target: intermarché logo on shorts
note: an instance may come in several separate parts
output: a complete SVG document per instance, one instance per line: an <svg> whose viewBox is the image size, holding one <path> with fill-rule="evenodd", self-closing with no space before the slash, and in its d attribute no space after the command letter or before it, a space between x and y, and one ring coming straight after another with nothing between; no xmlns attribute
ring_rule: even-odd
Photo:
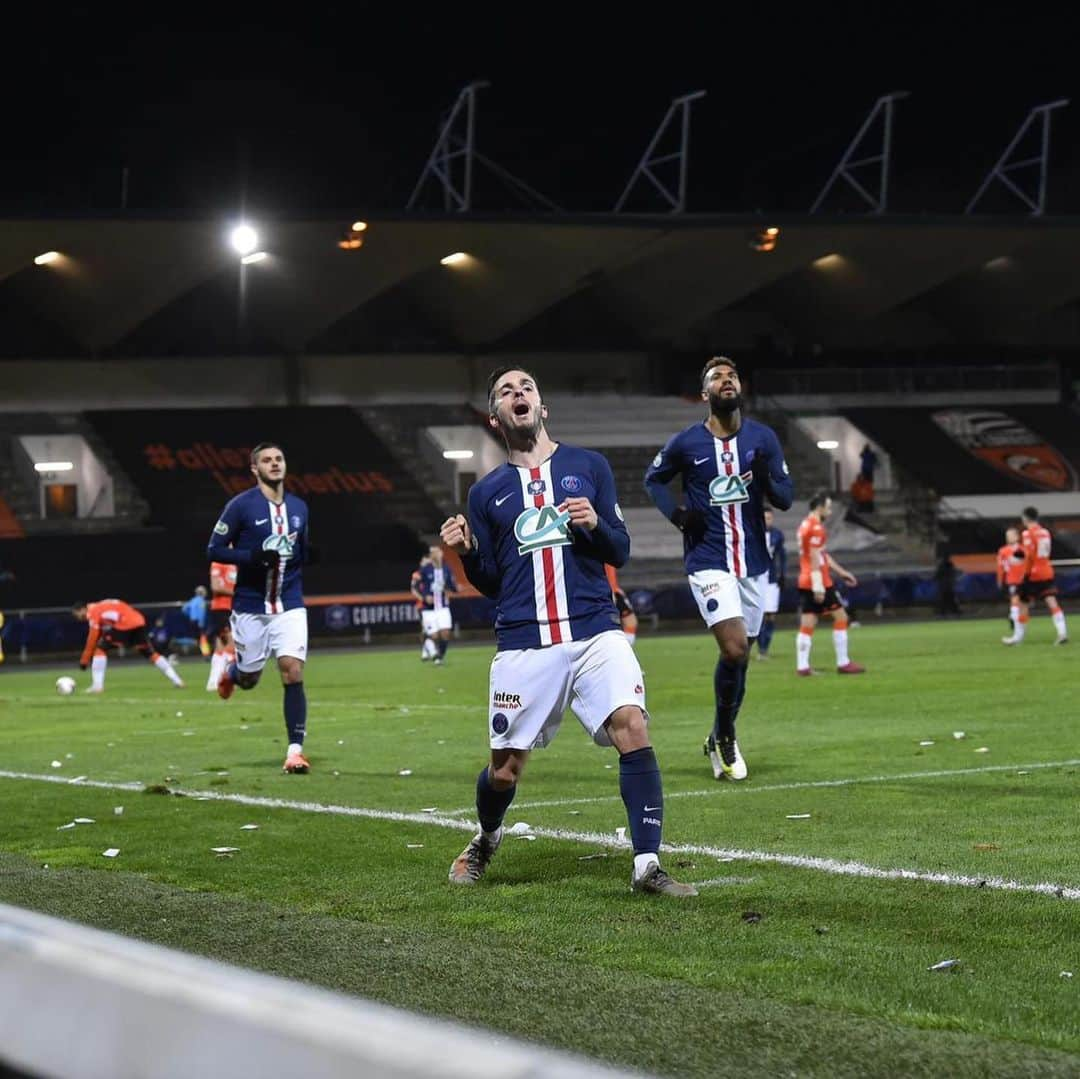
<svg viewBox="0 0 1080 1079"><path fill-rule="evenodd" d="M493 707L506 710L514 710L522 707L521 703L520 694L499 691L495 693L493 697Z"/></svg>

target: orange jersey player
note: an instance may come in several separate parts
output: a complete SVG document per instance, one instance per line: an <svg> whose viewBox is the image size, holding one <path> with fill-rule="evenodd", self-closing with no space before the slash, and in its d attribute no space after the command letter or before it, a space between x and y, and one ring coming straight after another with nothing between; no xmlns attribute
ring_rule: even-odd
<svg viewBox="0 0 1080 1079"><path fill-rule="evenodd" d="M213 649L210 664L210 672L206 689L216 692L219 680L230 664L235 661L235 653L232 640L230 618L237 577L237 565L211 561L209 574L211 595L208 630Z"/></svg>
<svg viewBox="0 0 1080 1079"><path fill-rule="evenodd" d="M1020 534L1017 528L1007 528L1005 535L1005 544L998 549L996 560L996 574L998 586L1007 592L1009 603L1009 617L1012 628L1010 635L1002 639L1003 643L1014 644L1023 639L1028 619L1027 605L1023 600L1023 584L1025 576L1026 554L1020 543Z"/></svg>
<svg viewBox="0 0 1080 1079"><path fill-rule="evenodd" d="M94 603L79 602L73 605L72 613L76 620L87 622L89 627L87 641L80 659L80 668L84 670L89 666L91 670L91 685L86 692L103 693L108 650L122 644L131 646L141 653L177 687L182 688L183 682L165 658L155 651L149 639L144 615L120 599L105 599Z"/></svg>
<svg viewBox="0 0 1080 1079"><path fill-rule="evenodd" d="M1058 601L1054 570L1051 560L1052 536L1049 530L1040 523L1038 510L1030 505L1021 512L1023 530L1020 535L1020 546L1024 554L1024 575L1020 593L1020 606L1023 616L1014 626L1012 637L1003 638L1003 643L1013 645L1021 643L1031 604L1042 599L1050 613L1056 632L1055 644L1066 644L1068 639L1065 616Z"/></svg>
<svg viewBox="0 0 1080 1079"><path fill-rule="evenodd" d="M848 616L834 589L832 572L853 588L857 583L856 577L838 564L826 550L827 536L825 522L832 512L832 500L824 491L814 494L809 503L809 513L800 525L798 532L800 571L798 583L800 595L800 628L797 638L797 675L808 676L814 673L810 665L812 636L820 615L828 613L833 620L833 639L838 674L861 674L866 669L850 661L848 653Z"/></svg>
<svg viewBox="0 0 1080 1079"><path fill-rule="evenodd" d="M638 625L636 613L628 597L619 585L616 568L609 564L605 564L605 572L612 590L612 598L618 612L623 633L631 644L635 644Z"/></svg>

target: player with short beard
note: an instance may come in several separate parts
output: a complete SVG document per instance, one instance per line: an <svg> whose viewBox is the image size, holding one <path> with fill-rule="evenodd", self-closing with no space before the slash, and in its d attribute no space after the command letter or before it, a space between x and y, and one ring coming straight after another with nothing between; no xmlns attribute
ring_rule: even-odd
<svg viewBox="0 0 1080 1079"><path fill-rule="evenodd" d="M703 746L716 778L744 779L748 771L736 738L736 719L745 694L749 650L762 625L764 596L770 562L766 546L764 515L765 499L781 511L792 505L793 487L778 439L771 428L742 416L743 400L741 382L735 362L723 356L713 356L701 372L701 399L709 404L709 416L673 436L654 458L645 475L646 491L663 514L683 532L685 569L699 610L719 646L719 657L714 673L715 712L712 729ZM680 505L667 486L677 476L681 476L685 501Z"/></svg>
<svg viewBox="0 0 1080 1079"><path fill-rule="evenodd" d="M568 706L595 742L618 750L620 791L626 808L634 855L631 885L635 891L672 897L696 896L694 887L675 881L659 866L663 805L661 774L648 734L643 677L633 649L621 631L604 563L620 566L628 559L630 540L618 505L611 467L601 454L553 442L545 428L546 412L535 377L523 369L497 368L489 380L489 423L505 440L509 460L472 486L468 498L468 515L458 514L443 523L440 538L460 555L466 575L477 589L497 602L497 652L490 669L489 720L490 762L478 776L475 800L481 829L450 867L450 882L468 886L480 880L503 838L503 821L531 751L546 746L555 736Z"/></svg>
<svg viewBox="0 0 1080 1079"><path fill-rule="evenodd" d="M228 667L218 684L219 696L228 700L237 686L246 691L255 686L270 655L275 655L284 690L284 714L289 742L283 769L287 774L308 773L310 765L303 753L307 706L303 680L308 641L308 627L302 592L302 565L309 550L307 505L302 499L285 491L286 463L283 450L274 442L262 442L251 452L251 471L257 482L251 489L233 498L225 507L212 532L207 552L210 561L238 565L231 620L236 662Z"/></svg>

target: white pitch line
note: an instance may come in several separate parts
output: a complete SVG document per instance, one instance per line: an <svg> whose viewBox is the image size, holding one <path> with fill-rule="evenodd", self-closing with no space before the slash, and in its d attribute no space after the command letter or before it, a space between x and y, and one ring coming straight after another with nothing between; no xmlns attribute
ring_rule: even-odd
<svg viewBox="0 0 1080 1079"><path fill-rule="evenodd" d="M756 786L726 782L704 790L665 792L665 800L688 797L706 797L718 795L734 797L766 792L820 788L833 788L861 784L867 784L990 773L1053 768L1080 765L1080 758L1061 761L1012 764L883 775ZM528 809L605 803L621 801L621 795L616 795L542 801L513 802L515 811ZM445 811L450 816L475 812L474 806Z"/></svg>
<svg viewBox="0 0 1080 1079"><path fill-rule="evenodd" d="M694 844L664 844L664 853L704 855L718 860L773 864L843 876L854 876L868 879L918 881L948 886L975 887L1011 892L1040 894L1080 901L1080 887L1046 882L1031 883L996 877L981 877L899 868L882 868L855 861L730 848L717 848ZM270 809L284 809L325 815L342 816L433 826L467 832L475 831L474 823L451 817L310 802L300 802L268 797L172 788L173 794L199 799ZM531 833L539 837L596 846L630 848L609 835L556 829L534 828ZM5 778L119 790L143 789L139 784L84 780L76 785L58 776L0 771L0 778Z"/></svg>

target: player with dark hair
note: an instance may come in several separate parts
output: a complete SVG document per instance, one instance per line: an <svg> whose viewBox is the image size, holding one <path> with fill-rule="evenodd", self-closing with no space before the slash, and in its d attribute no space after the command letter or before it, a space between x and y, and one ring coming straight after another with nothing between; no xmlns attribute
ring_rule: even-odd
<svg viewBox="0 0 1080 1079"><path fill-rule="evenodd" d="M716 640L720 654L714 671L715 708L712 729L703 746L716 778L744 779L748 770L736 738L736 720L745 695L749 648L761 629L765 587L770 563L765 541L764 499L781 509L790 507L793 495L792 484L778 439L770 427L743 417L742 387L736 363L724 356L713 356L701 372L701 398L709 407L709 416L673 436L657 454L645 474L645 488L659 510L683 532L684 561L690 587L704 621ZM678 503L667 485L681 475L684 503Z"/></svg>
<svg viewBox="0 0 1080 1079"><path fill-rule="evenodd" d="M490 669L489 718L490 762L477 777L476 800L480 830L450 867L450 882L470 886L481 878L502 841L504 819L531 751L546 746L555 736L568 706L597 745L613 745L619 753L619 786L626 809L634 855L631 885L635 891L674 897L696 896L694 887L674 881L659 865L664 800L660 772L648 733L643 677L633 650L621 631L604 565L624 565L631 543L617 501L611 466L599 453L554 442L545 429L547 413L536 379L522 368L504 367L493 372L489 385L489 423L505 440L509 459L470 488L467 515L458 514L442 523L441 539L461 556L466 576L479 591L496 601L497 652Z"/></svg>
<svg viewBox="0 0 1080 1079"><path fill-rule="evenodd" d="M996 557L996 578L998 586L1008 596L1011 631L1009 635L1002 638L1002 643L1011 645L1019 643L1023 640L1028 620L1028 614L1022 598L1026 560L1026 553L1020 545L1020 531L1013 526L1005 531L1005 543L998 549Z"/></svg>
<svg viewBox="0 0 1080 1079"><path fill-rule="evenodd" d="M1054 568L1051 562L1052 533L1040 523L1038 510L1031 505L1022 510L1021 517L1023 528L1020 538L1020 544L1025 556L1024 565L1024 580L1020 596L1024 616L1029 613L1031 604L1042 599L1050 613L1056 632L1055 645L1067 644L1068 640L1065 616L1057 598L1058 593ZM1014 632L1013 639L1002 639L1005 644L1017 644L1022 640L1023 632L1018 635Z"/></svg>
<svg viewBox="0 0 1080 1079"><path fill-rule="evenodd" d="M122 645L132 647L141 654L178 688L183 688L184 683L165 657L158 653L149 639L144 615L124 601L113 598L90 603L79 601L72 606L72 613L77 621L87 622L89 626L87 639L80 661L80 669L91 669L91 685L85 692L97 694L103 692L108 650Z"/></svg>
<svg viewBox="0 0 1080 1079"><path fill-rule="evenodd" d="M434 664L444 664L453 624L449 598L458 590L457 583L449 566L444 564L444 552L440 545L432 545L427 556L414 576L411 589L423 605L421 609L421 618L426 641L431 640L434 646Z"/></svg>
<svg viewBox="0 0 1080 1079"><path fill-rule="evenodd" d="M808 515L800 525L798 532L800 559L799 589L800 593L800 628L797 637L797 675L809 676L815 673L810 664L812 636L820 615L827 614L833 619L833 640L838 674L860 674L866 672L864 667L850 661L848 650L848 615L833 586L833 572L851 588L858 584L856 576L843 568L826 550L827 533L824 525L832 510L832 499L825 491L819 491L810 499Z"/></svg>
<svg viewBox="0 0 1080 1079"><path fill-rule="evenodd" d="M289 742L283 770L292 774L309 772L310 765L303 753L307 707L303 678L308 642L308 627L302 592L302 566L308 551L308 507L302 499L285 491L286 463L284 452L276 442L262 442L251 452L251 469L256 485L229 501L213 529L206 553L210 561L238 566L231 621L236 660L221 676L217 693L227 700L237 686L247 691L255 686L270 655L275 654L284 690L284 714Z"/></svg>

